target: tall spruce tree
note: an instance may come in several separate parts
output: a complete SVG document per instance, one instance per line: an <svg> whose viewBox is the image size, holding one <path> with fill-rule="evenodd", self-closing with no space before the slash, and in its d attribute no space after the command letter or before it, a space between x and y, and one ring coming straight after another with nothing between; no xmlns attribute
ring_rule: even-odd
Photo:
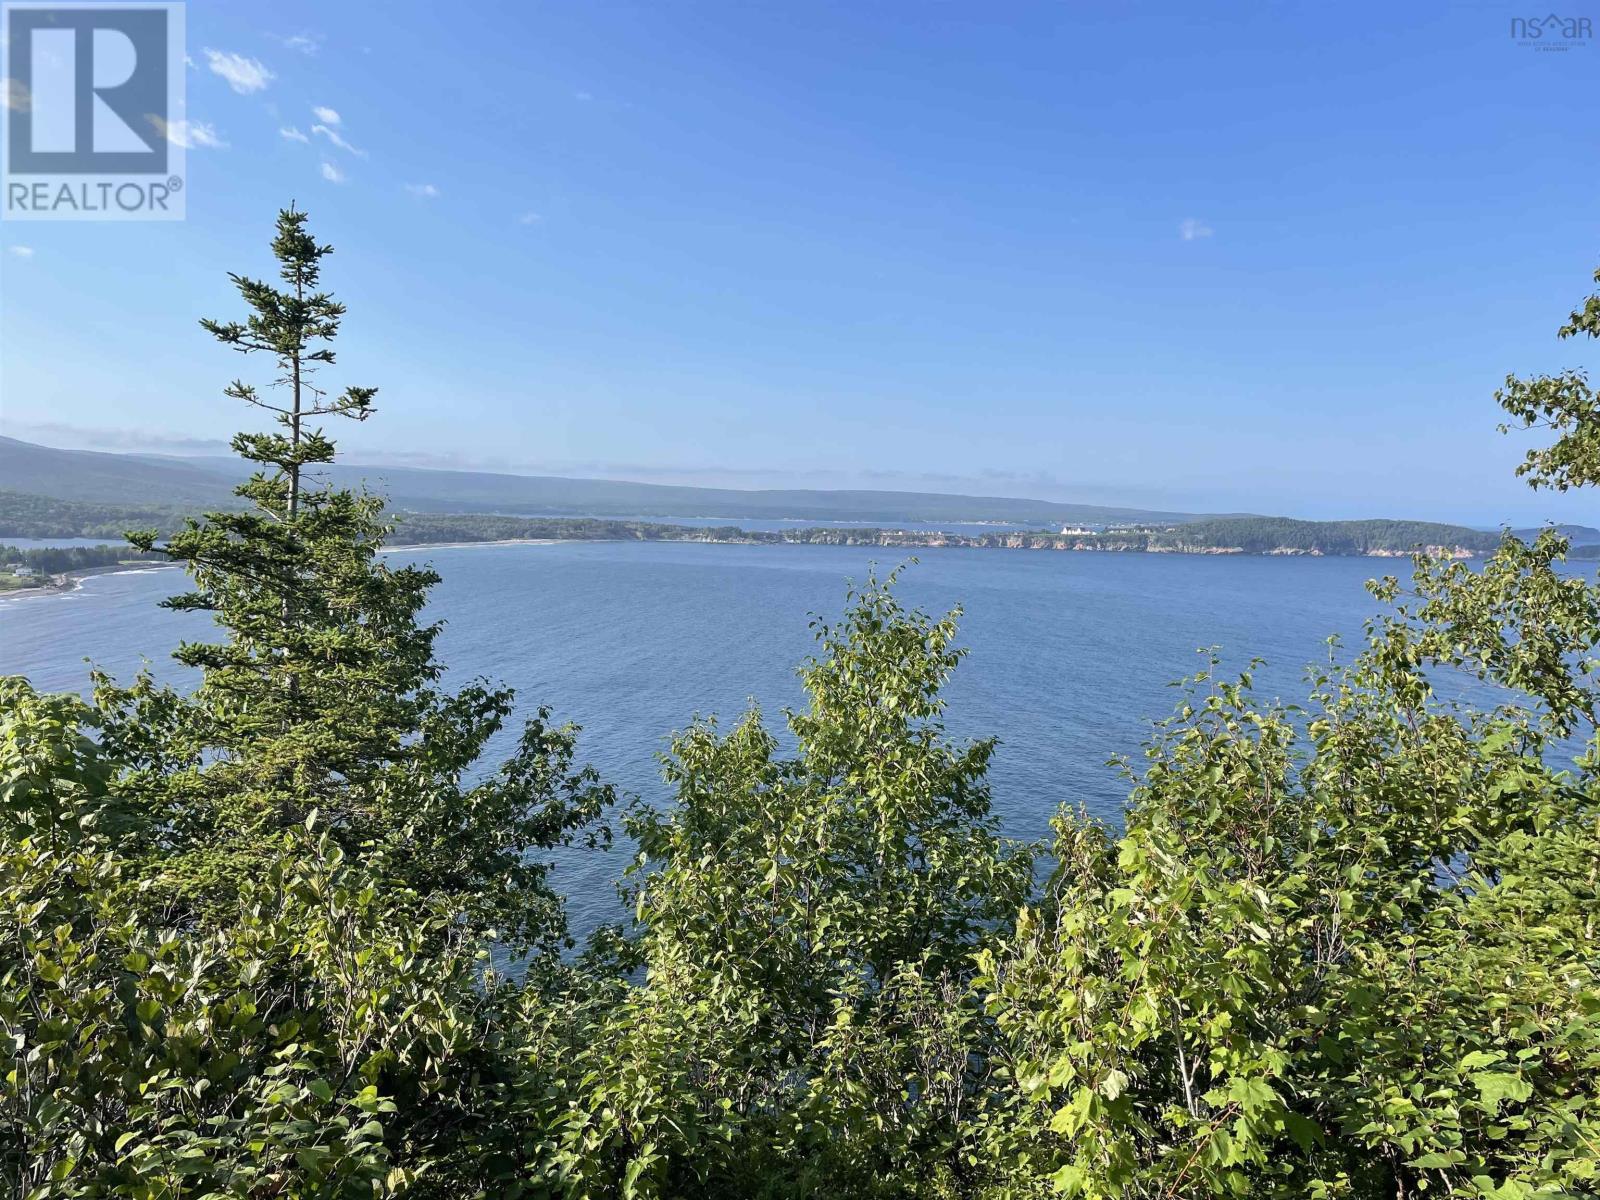
<svg viewBox="0 0 1600 1200"><path fill-rule="evenodd" d="M431 654L437 628L417 618L437 574L412 566L390 571L377 556L386 532L380 499L314 484L308 468L334 461L334 442L307 422L328 414L364 421L371 413L375 387L350 387L333 400L314 382L318 369L331 365L344 306L319 289L321 260L333 251L306 231L306 214L292 207L280 212L272 248L285 289L238 274L229 275L251 312L244 322L201 321L217 341L244 354L269 356L284 403L271 403L251 384L235 379L223 394L272 412L282 431L236 434L232 448L258 469L236 492L249 506L189 522L160 548L189 567L195 588L164 603L171 609L210 611L230 635L223 643L184 643L175 657L204 672L198 695L218 746L250 746L251 754L228 755L206 774L210 785L254 808L270 795L269 807L294 822L315 806L338 825L340 797L355 783L400 757L428 699L423 689L441 673ZM156 546L154 533L132 538L142 549Z"/></svg>
<svg viewBox="0 0 1600 1200"><path fill-rule="evenodd" d="M284 287L231 275L250 312L243 322L202 321L219 343L273 362L273 400L239 379L224 394L274 413L279 431L237 434L232 447L258 469L237 491L243 507L207 514L161 543L153 530L129 538L186 566L194 588L165 602L173 610L210 612L227 636L217 642L185 642L174 657L202 674L192 695L157 686L147 674L126 690L98 677L98 702L106 714L105 739L115 758L130 765L118 785L147 808L163 896L194 915L228 913L238 881L259 872L270 833L307 820L313 813L343 849L397 875L422 892L457 892L464 909L503 926L512 943L550 946L564 938L559 904L529 852L565 841L611 798L591 772L572 770L573 730L550 728L543 710L527 727L516 754L486 783L463 784L486 743L513 710L512 692L475 684L452 696L434 687L443 669L432 653L439 625L419 618L436 573L419 566L390 567L380 553L389 530L380 497L333 487L310 470L334 461L335 443L310 422L327 415L366 420L376 389L350 386L333 398L315 379L336 361L331 345L346 309L319 287L322 260L332 251L308 233L305 214L291 207L279 213L272 249Z"/></svg>

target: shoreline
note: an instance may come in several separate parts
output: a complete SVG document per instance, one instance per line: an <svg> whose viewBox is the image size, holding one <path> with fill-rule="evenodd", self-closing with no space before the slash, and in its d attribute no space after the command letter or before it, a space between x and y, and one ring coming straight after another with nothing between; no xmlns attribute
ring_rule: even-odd
<svg viewBox="0 0 1600 1200"><path fill-rule="evenodd" d="M509 538L465 541L405 543L384 546L377 552L384 554L404 551L463 548L487 546L537 545L553 545L581 541L606 541L619 539L576 539L540 538Z"/></svg>
<svg viewBox="0 0 1600 1200"><path fill-rule="evenodd" d="M175 563L149 563L130 560L129 562L82 568L50 576L51 582L44 584L0 592L0 601L22 598L65 595L80 589L84 579L97 575L128 574L173 569L180 565Z"/></svg>
<svg viewBox="0 0 1600 1200"><path fill-rule="evenodd" d="M1285 546L1255 551L1239 547L1134 545L1129 543L1087 544L1076 538L1053 534L1007 535L997 542L982 535L955 535L879 529L877 537L859 537L843 530L838 538L812 539L777 534L765 536L716 536L710 528L672 527L703 536L666 537L539 537L407 542L382 546L377 552L382 555L480 547L539 546L586 543L658 542L664 544L767 546L827 546L863 548L915 553L927 550L1004 550L1063 553L1168 555L1177 557L1405 559L1419 551L1458 560L1482 558L1482 553L1457 546L1426 546L1411 550L1375 549L1351 553ZM52 582L0 592L0 601L70 594L80 589L84 580L95 575L124 574L176 569L179 563L130 560L119 563L80 568L50 577Z"/></svg>
<svg viewBox="0 0 1600 1200"><path fill-rule="evenodd" d="M397 544L383 547L378 553L422 550L525 545L604 544L653 544L771 546L814 546L918 551L925 550L1009 550L1041 553L1138 554L1176 557L1409 559L1419 553L1460 561L1485 557L1484 553L1451 546L1421 546L1409 550L1380 549L1352 552L1283 546L1257 551L1241 547L1096 545L1071 544L1050 535L1033 544L997 544L968 540L952 540L934 535L910 535L913 540L899 540L900 531L894 531L887 538L819 540L784 537L690 537L656 538L630 537L510 538Z"/></svg>
<svg viewBox="0 0 1600 1200"><path fill-rule="evenodd" d="M177 569L182 565L175 562L153 562L131 560L120 563L80 568L46 577L50 582L0 592L0 604L7 600L67 595L80 589L84 580L93 576L142 573ZM378 553L383 554L421 550L520 545L553 545L565 542L596 539L543 539L506 539L428 543L408 543L383 547Z"/></svg>

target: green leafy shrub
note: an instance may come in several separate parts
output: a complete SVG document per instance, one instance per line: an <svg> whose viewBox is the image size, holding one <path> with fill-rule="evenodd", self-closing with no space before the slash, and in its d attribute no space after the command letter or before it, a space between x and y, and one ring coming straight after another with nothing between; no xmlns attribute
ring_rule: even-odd
<svg viewBox="0 0 1600 1200"><path fill-rule="evenodd" d="M324 835L285 836L272 871L247 887L235 922L203 938L142 925L123 902L126 864L116 851L114 830L126 820L107 790L110 768L80 729L89 714L70 698L36 696L20 679L0 683L0 790L5 802L6 837L0 852L0 1025L8 1042L9 1062L0 1096L0 1171L18 1196L369 1195L415 1171L413 1156L395 1150L427 1150L430 1098L470 1035L470 965L444 917L427 918L417 898L385 899ZM412 1108L398 1114L392 1095L403 1088Z"/></svg>

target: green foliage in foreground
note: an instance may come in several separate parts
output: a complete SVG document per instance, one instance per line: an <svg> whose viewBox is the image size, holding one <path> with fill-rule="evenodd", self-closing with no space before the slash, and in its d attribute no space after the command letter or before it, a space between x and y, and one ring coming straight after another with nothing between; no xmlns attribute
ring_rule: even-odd
<svg viewBox="0 0 1600 1200"><path fill-rule="evenodd" d="M1559 435L1550 446L1529 451L1516 473L1527 478L1532 488L1549 487L1561 491L1576 487L1600 485L1600 396L1591 388L1584 370L1569 370L1556 375L1543 375L1524 380L1510 375L1495 399L1517 422L1517 428L1545 428ZM1564 339L1583 335L1600 338L1600 291L1588 296L1572 313L1557 335ZM1600 269L1594 275L1595 284L1600 284Z"/></svg>
<svg viewBox="0 0 1600 1200"><path fill-rule="evenodd" d="M83 733L94 714L75 700L37 696L19 679L0 685L0 789L5 799L0 874L5 916L0 1019L13 1049L0 1100L0 1176L17 1196L357 1195L401 1185L391 1151L398 1142L428 1143L451 1116L442 1065L471 1056L472 1029L453 1002L468 995L464 936L448 911L351 870L329 839L305 828L276 839L272 867L245 884L228 925L206 932L153 926L125 894L132 863L119 849L145 818L113 793L114 768ZM393 1095L404 1088L406 1111L398 1114Z"/></svg>
<svg viewBox="0 0 1600 1200"><path fill-rule="evenodd" d="M1394 1196L1429 1188L1460 1195L1586 1194L1595 1176L1600 1113L1600 776L1594 732L1600 592L1551 569L1560 545L1551 535L1532 547L1511 541L1480 576L1424 560L1409 604L1369 627L1366 647L1350 666L1318 676L1304 712L1256 701L1247 675L1231 682L1206 676L1153 743L1121 837L1070 814L1057 822L1056 871L1044 897L984 959L987 1001L1014 1056L1019 1093L1009 1097L1000 1147L1067 1195ZM1442 704L1428 682L1445 665L1515 689L1529 706L1478 712ZM1570 772L1549 769L1559 739L1580 725L1592 740ZM1376 587L1385 599L1399 596L1392 579Z"/></svg>
<svg viewBox="0 0 1600 1200"><path fill-rule="evenodd" d="M676 803L626 817L638 854L620 883L633 917L566 959L561 903L545 876L545 851L593 831L611 793L573 762L575 736L536 717L501 770L467 783L513 701L485 685L440 693L430 628L417 620L432 574L383 567L381 506L369 497L295 485L294 464L332 457L331 442L287 434L239 440L264 466L241 491L251 507L193 522L160 548L189 567L195 590L174 604L213 611L227 640L179 651L205 674L193 695L102 679L92 705L0 680L0 1025L10 1058L0 1082L0 1180L29 1200L75 1197L1031 1197L1586 1197L1600 1188L1600 585L1561 569L1561 538L1506 539L1482 570L1420 556L1409 587L1390 577L1372 586L1387 609L1348 658L1335 647L1302 708L1258 701L1249 678L1202 671L1149 746L1120 832L1064 809L1050 847L1017 846L997 833L986 778L993 742L955 743L943 731L941 690L959 661L956 621L903 608L890 579L868 579L801 669L809 704L787 716L791 753L753 711L727 730L705 721L677 736L664 762ZM332 303L239 280L285 377L300 379L331 319ZM275 248L287 264L325 255L287 212ZM495 946L521 956L515 979L486 969ZM1464 677L1497 706L1452 701Z"/></svg>

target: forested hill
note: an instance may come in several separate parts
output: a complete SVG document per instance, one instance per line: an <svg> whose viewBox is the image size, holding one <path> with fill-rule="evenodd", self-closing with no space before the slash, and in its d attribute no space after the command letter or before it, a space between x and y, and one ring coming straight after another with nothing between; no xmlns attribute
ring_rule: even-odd
<svg viewBox="0 0 1600 1200"><path fill-rule="evenodd" d="M1192 549L1231 550L1253 554L1292 553L1351 555L1408 553L1422 546L1484 554L1500 543L1501 535L1443 523L1383 519L1315 522L1278 518L1247 517L1203 521L1166 531L1153 537L1152 549Z"/></svg>

